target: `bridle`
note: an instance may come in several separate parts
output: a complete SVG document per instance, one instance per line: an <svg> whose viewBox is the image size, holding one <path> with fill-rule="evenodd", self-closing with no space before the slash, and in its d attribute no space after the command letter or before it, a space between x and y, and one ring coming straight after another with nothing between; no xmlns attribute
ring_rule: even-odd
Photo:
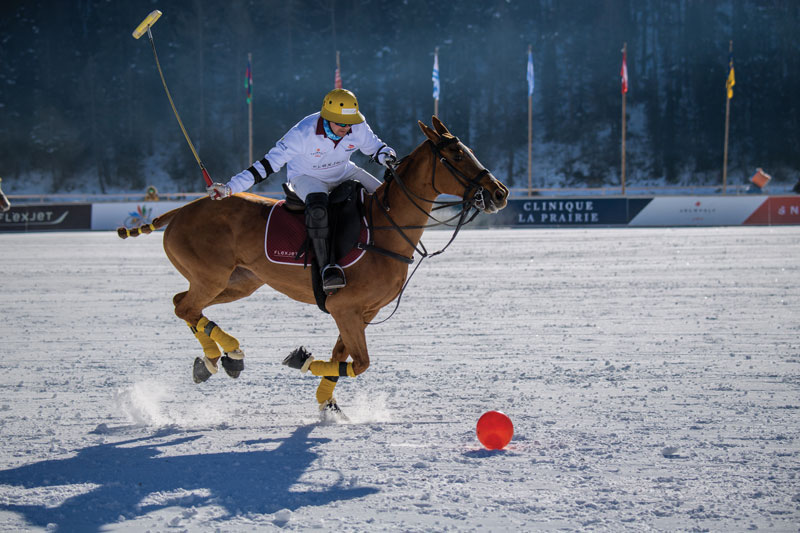
<svg viewBox="0 0 800 533"><path fill-rule="evenodd" d="M436 143L429 139L425 142L431 149L434 160L431 181L431 185L438 196L444 194L436 186L437 159L465 190L461 201L438 201L434 199L427 199L411 191L397 172L394 165L389 165L385 173L385 185L381 199L377 200L377 194L370 196L370 204L375 204L390 225L386 226L374 226L371 205L367 205L368 223L372 230L394 230L409 244L421 258L404 283L398 296L395 308L389 316L379 322L367 322L367 324L379 324L391 318L397 310L406 287L424 259L443 253L453 242L463 226L471 222L485 207L484 190L479 182L491 172L484 167L473 177L469 177L453 165L442 152L445 148L460 141L456 136L449 136ZM436 223L419 226L399 226L391 216L388 196L390 187L396 183L414 207ZM416 245L404 230L424 229L442 225L456 228L446 245L434 253L429 252L421 240ZM415 259L375 246L371 238L369 243L358 243L358 248L375 252L408 264L413 264ZM460 211L454 216L442 221L435 217L417 201L434 205L431 211L457 206L461 206ZM450 223L457 219L456 225Z"/></svg>
<svg viewBox="0 0 800 533"><path fill-rule="evenodd" d="M425 143L430 147L434 160L431 179L431 184L438 197L443 194L436 185L437 159L465 190L461 201L441 201L425 198L410 190L392 165L388 167L385 174L385 184L381 201L376 203L385 219L389 222L390 226L375 226L371 218L372 210L368 209L370 227L374 230L392 229L399 233L403 238L423 259L440 254L451 244L462 227L472 221L485 207L484 190L479 182L491 172L484 167L473 177L469 177L453 165L443 154L443 148L461 142L456 136L450 136L442 139L438 144L430 140ZM412 205L434 223L420 226L399 226L391 216L388 196L391 186L396 183ZM425 229L442 225L456 228L450 240L443 248L430 254L421 241L416 246L403 230L418 229ZM420 201L434 206L431 211L460 206L460 211L446 220L440 220L419 204ZM414 260L395 254L397 259L411 264ZM371 201L377 201L374 194ZM456 219L456 225L451 224Z"/></svg>

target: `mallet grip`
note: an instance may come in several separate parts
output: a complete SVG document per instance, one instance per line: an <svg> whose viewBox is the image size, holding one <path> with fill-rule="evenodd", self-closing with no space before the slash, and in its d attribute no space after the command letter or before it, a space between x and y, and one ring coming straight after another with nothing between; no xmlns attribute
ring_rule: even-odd
<svg viewBox="0 0 800 533"><path fill-rule="evenodd" d="M138 39L147 32L147 30L162 16L162 12L158 10L154 10L139 24L132 34L135 39Z"/></svg>
<svg viewBox="0 0 800 533"><path fill-rule="evenodd" d="M206 185L209 187L213 184L213 182L209 174L205 168L201 166L201 168ZM221 197L220 196L219 192L215 193L215 197L217 198Z"/></svg>
<svg viewBox="0 0 800 533"><path fill-rule="evenodd" d="M205 182L207 186L212 186L213 182L209 174L205 168L201 168Z"/></svg>

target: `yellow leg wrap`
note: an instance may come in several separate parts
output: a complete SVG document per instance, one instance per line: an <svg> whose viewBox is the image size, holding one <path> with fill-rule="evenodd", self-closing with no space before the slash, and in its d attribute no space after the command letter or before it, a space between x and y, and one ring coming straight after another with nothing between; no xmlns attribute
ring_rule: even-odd
<svg viewBox="0 0 800 533"><path fill-rule="evenodd" d="M316 392L316 399L321 405L333 397L333 392L336 385L336 382L323 378L320 383Z"/></svg>
<svg viewBox="0 0 800 533"><path fill-rule="evenodd" d="M203 349L204 355L210 359L215 359L220 357L221 353L216 343L201 329L197 329L187 322L190 328L193 332L196 338L200 343Z"/></svg>
<svg viewBox="0 0 800 533"><path fill-rule="evenodd" d="M225 332L214 323L210 321L205 317L202 317L198 322L197 327L198 331L203 331L214 341L221 346L225 352L233 352L239 349L239 341L235 338Z"/></svg>
<svg viewBox="0 0 800 533"><path fill-rule="evenodd" d="M342 376L355 377L352 363L341 363L333 361L316 361L316 360L310 363L309 369L312 374L316 376Z"/></svg>

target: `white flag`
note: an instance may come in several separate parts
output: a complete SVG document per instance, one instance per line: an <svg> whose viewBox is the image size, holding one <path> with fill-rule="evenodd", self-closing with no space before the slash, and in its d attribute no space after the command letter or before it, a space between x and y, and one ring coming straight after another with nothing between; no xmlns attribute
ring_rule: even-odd
<svg viewBox="0 0 800 533"><path fill-rule="evenodd" d="M528 57L527 70L528 94L530 97L533 93L534 87L534 69L533 62L532 51L529 51Z"/></svg>
<svg viewBox="0 0 800 533"><path fill-rule="evenodd" d="M435 53L433 71L432 75L433 87L433 98L437 100L439 99L440 93L439 64L438 66L438 53Z"/></svg>

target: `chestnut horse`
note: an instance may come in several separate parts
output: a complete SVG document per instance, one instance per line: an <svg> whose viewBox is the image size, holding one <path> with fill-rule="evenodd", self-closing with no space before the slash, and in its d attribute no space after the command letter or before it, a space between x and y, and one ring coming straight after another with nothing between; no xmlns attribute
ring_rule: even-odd
<svg viewBox="0 0 800 533"><path fill-rule="evenodd" d="M397 165L391 176L366 202L367 217L371 222L374 245L359 261L346 270L347 286L327 298L326 308L335 321L340 333L328 362L302 357L303 369L323 378L316 393L320 408L340 412L332 396L338 376L356 377L371 365L364 330L381 309L401 294L413 253L426 254L420 240L436 199L441 194L453 195L463 199L453 203L462 207L458 228L474 208L491 214L505 207L509 190L476 160L471 150L450 133L437 117L433 117L434 129L418 122L427 139ZM195 360L194 377L198 383L216 373L222 350L221 364L228 374L235 378L243 368L243 354L237 340L203 315L203 310L210 305L231 302L248 296L265 284L300 302L315 304L310 269L273 263L264 256L265 214L277 201L246 193L241 193L220 201L202 198L157 217L152 223L133 230L119 229L120 237L133 236L167 226L163 239L166 254L175 267L189 282L189 290L174 295L175 314L186 322L202 345L205 356Z"/></svg>
<svg viewBox="0 0 800 533"><path fill-rule="evenodd" d="M0 212L4 212L9 210L11 206L10 202L3 192L1 186L0 188ZM0 178L0 185L2 182L2 178Z"/></svg>

